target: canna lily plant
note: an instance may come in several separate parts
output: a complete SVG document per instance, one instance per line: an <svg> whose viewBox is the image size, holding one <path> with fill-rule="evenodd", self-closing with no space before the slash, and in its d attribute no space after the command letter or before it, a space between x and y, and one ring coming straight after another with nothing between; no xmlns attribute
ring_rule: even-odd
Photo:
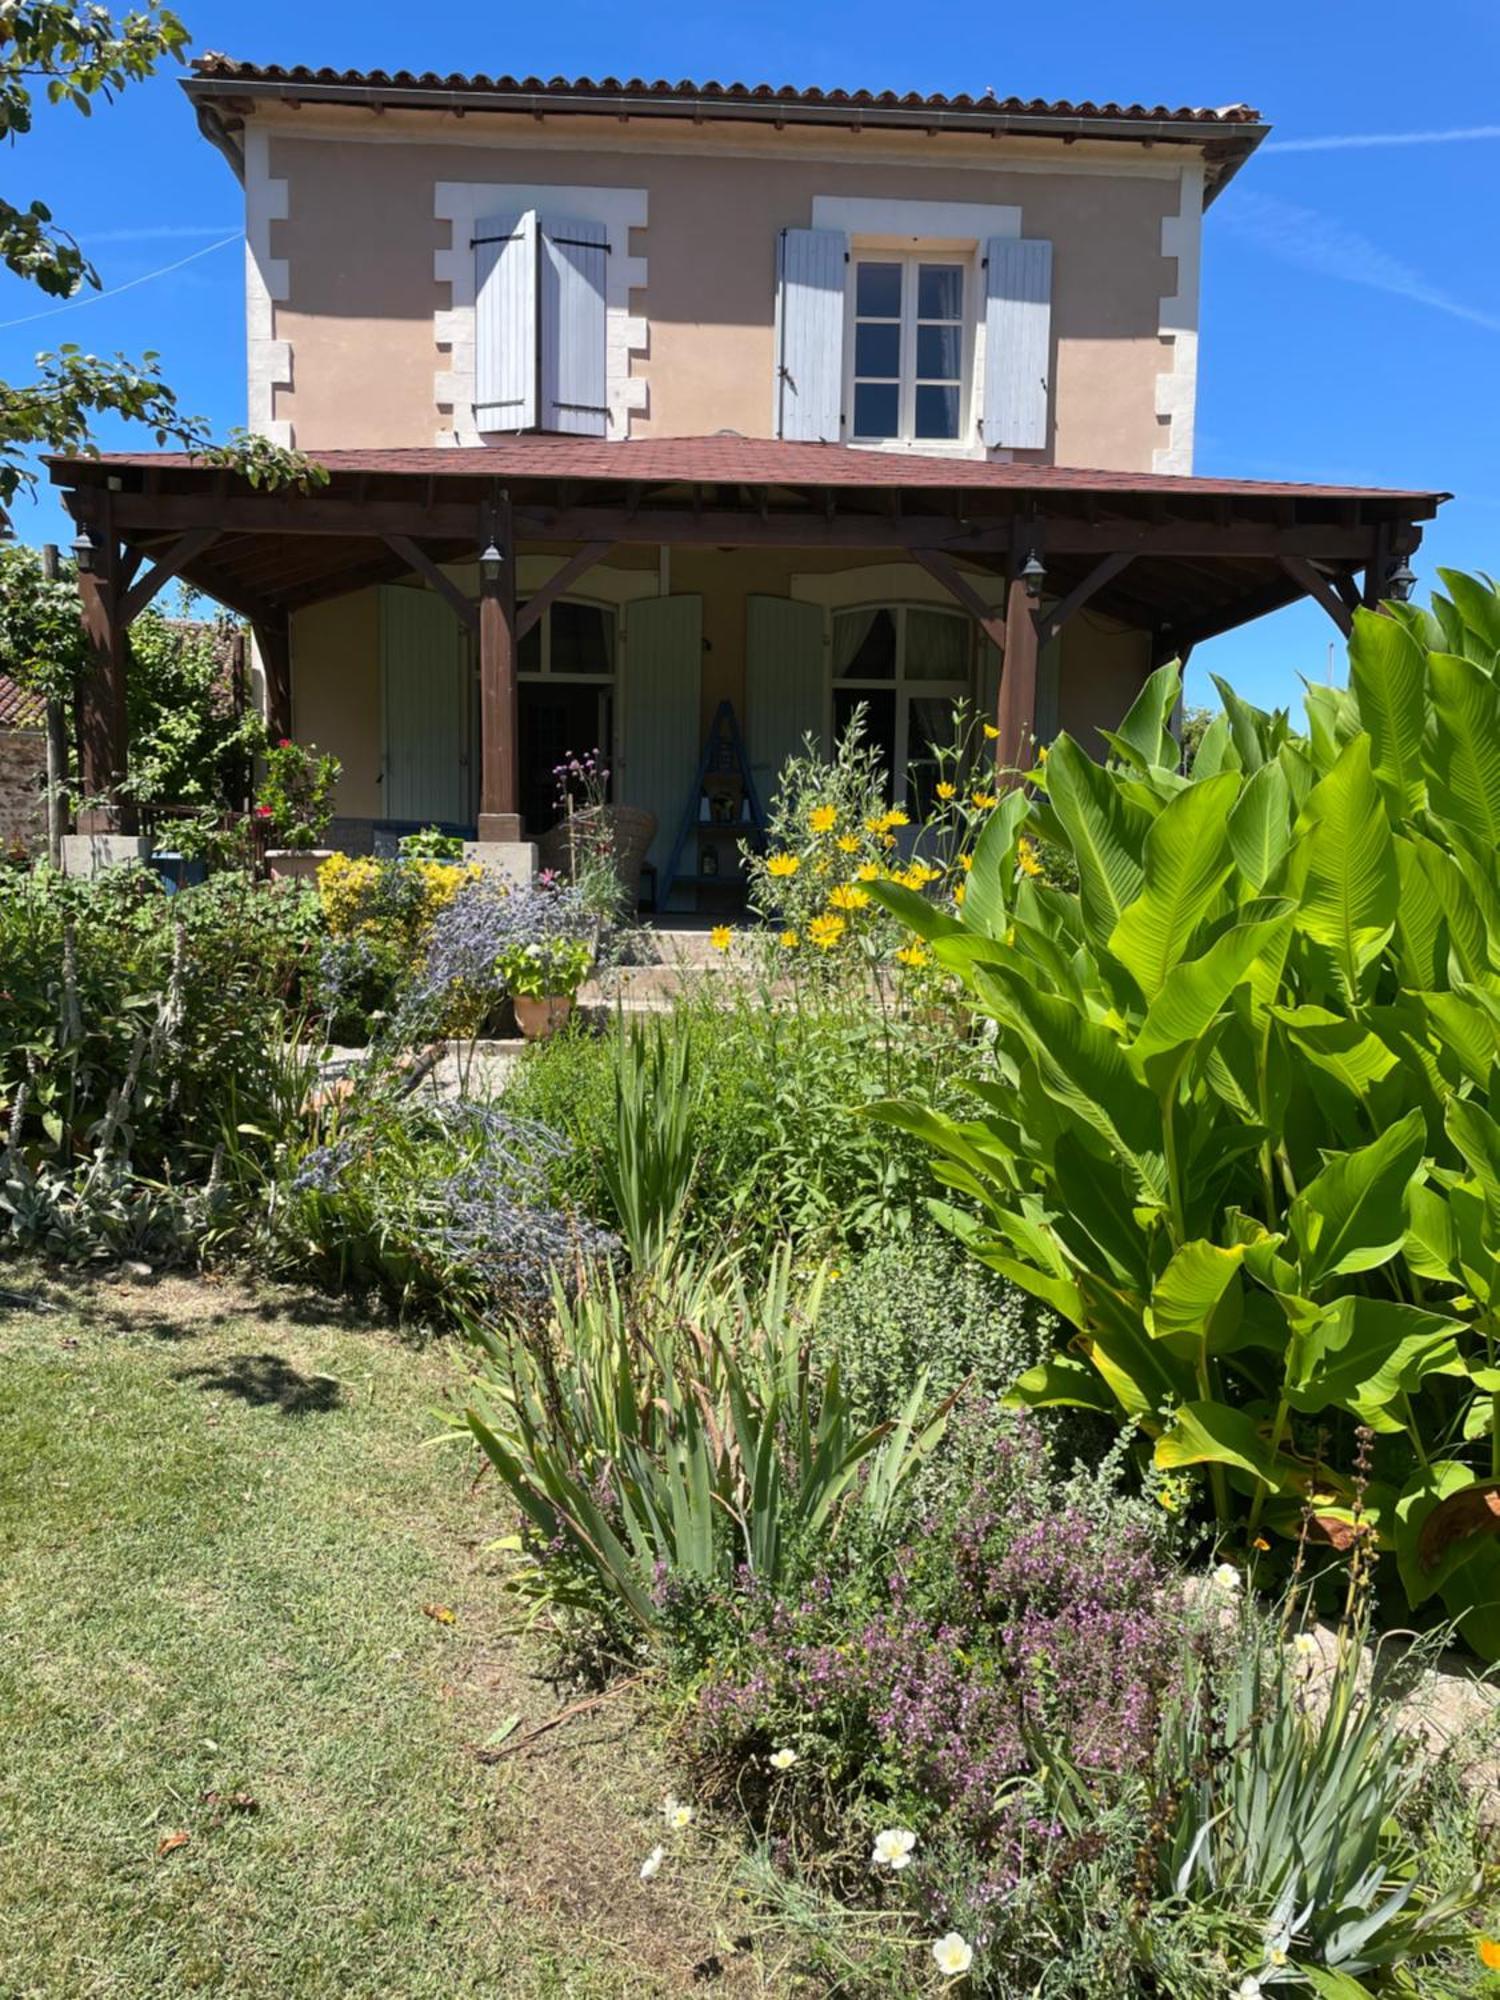
<svg viewBox="0 0 1500 2000"><path fill-rule="evenodd" d="M1295 1534L1305 1513L1337 1544L1363 1519L1394 1552L1412 1606L1439 1598L1479 1652L1500 1658L1500 590L1487 580L1446 572L1431 611L1398 604L1355 613L1348 688L1309 687L1304 732L1218 685L1223 704L1184 775L1168 724L1180 691L1174 666L1154 673L1097 763L1065 734L989 819L961 909L948 913L891 883L874 888L994 1023L995 1064L970 1121L893 1101L872 1109L927 1142L953 1199L933 1206L983 1260L1053 1308L1068 1330L1061 1349L1017 1385L1019 1400L1117 1410L1147 1433L1161 1468L1202 1470L1224 1528ZM1079 887L1066 893L1025 866L1038 842L1068 856ZM1376 1433L1375 1478L1358 1506L1355 1432Z"/></svg>

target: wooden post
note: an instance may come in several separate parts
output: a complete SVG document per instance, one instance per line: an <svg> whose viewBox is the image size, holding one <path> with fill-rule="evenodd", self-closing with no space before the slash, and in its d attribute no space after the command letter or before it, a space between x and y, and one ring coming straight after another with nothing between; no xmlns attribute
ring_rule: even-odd
<svg viewBox="0 0 1500 2000"><path fill-rule="evenodd" d="M252 622L252 629L264 676L267 730L274 742L289 737L292 731L290 640L290 621L286 611L276 611Z"/></svg>
<svg viewBox="0 0 1500 2000"><path fill-rule="evenodd" d="M90 569L78 571L78 583L83 621L92 656L79 690L81 788L88 798L105 801L79 816L81 831L135 833L137 823L134 802L119 791L128 767L128 727L127 710L128 630L120 614L120 551L107 504L100 518L88 525L95 548Z"/></svg>
<svg viewBox="0 0 1500 2000"><path fill-rule="evenodd" d="M481 781L477 832L480 841L515 842L523 837L519 812L517 639L516 634L516 561L509 496L502 495L481 526L481 547L493 541L503 557L498 578L481 577L479 611Z"/></svg>
<svg viewBox="0 0 1500 2000"><path fill-rule="evenodd" d="M65 790L67 775L67 737L65 711L61 699L48 695L45 708L46 754L46 823L49 862L54 869L60 869L62 862L62 840L66 830ZM59 551L55 544L45 544L41 552L43 580L50 584L59 581Z"/></svg>
<svg viewBox="0 0 1500 2000"><path fill-rule="evenodd" d="M1009 788L1021 783L1021 775L1030 765L1034 745L1039 638L1035 616L1038 606L1019 570L1029 551L1018 541L1012 556L1006 615L1006 639L998 705L996 753L997 782Z"/></svg>

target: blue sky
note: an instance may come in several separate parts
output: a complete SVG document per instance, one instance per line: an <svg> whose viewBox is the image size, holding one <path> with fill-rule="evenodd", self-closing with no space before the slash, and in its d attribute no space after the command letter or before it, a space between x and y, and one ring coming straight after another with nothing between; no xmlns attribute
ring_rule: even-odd
<svg viewBox="0 0 1500 2000"><path fill-rule="evenodd" d="M1206 474L1435 488L1455 493L1417 559L1424 595L1437 565L1500 570L1500 260L1494 256L1494 217L1500 205L1500 11L1491 0L1431 0L1420 11L1380 0L1356 8L1330 1L1058 0L1033 10L953 0L914 43L910 5L891 0L759 0L752 8L646 3L629 9L554 0L545 8L418 12L393 0L178 0L195 44L266 62L760 81L1199 104L1254 103L1277 129L1206 219L1197 470ZM175 81L155 80L89 120L41 106L34 131L4 163L7 195L44 198L91 252L113 297L14 326L49 303L33 290L0 274L0 377L21 378L36 350L69 339L96 351L156 349L185 406L223 430L244 419L240 198L226 165L200 138ZM1261 701L1294 701L1299 674L1323 678L1332 628L1321 611L1301 606L1198 650L1189 693L1204 696L1212 668ZM23 539L69 539L65 521L49 496L15 511ZM180 269L133 284L184 257Z"/></svg>

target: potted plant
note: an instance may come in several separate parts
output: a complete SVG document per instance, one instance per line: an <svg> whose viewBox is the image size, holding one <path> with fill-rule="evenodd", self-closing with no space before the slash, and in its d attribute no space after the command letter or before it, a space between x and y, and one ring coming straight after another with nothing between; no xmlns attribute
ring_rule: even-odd
<svg viewBox="0 0 1500 2000"><path fill-rule="evenodd" d="M342 771L336 756L318 753L315 745L304 746L284 737L267 752L252 818L265 843L272 874L312 876L329 850L320 848L333 817L333 794Z"/></svg>
<svg viewBox="0 0 1500 2000"><path fill-rule="evenodd" d="M508 944L497 957L496 971L511 997L521 1034L528 1040L546 1038L567 1022L577 990L591 968L592 952L585 939L562 937L545 937L538 940Z"/></svg>

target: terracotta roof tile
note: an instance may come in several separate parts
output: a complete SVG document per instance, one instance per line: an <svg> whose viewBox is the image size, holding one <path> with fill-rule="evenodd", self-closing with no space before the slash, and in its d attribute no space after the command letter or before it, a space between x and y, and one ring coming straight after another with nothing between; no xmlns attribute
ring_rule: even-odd
<svg viewBox="0 0 1500 2000"><path fill-rule="evenodd" d="M1056 101L997 96L991 91L954 94L808 88L762 83L645 79L489 76L476 74L344 69L254 64L211 50L194 59L192 68L196 78L256 85L304 84L313 86L579 98L696 99L726 103L774 104L859 110L980 112L1010 117L1214 125L1253 125L1261 122L1260 113L1243 103L1216 108L1182 106Z"/></svg>
<svg viewBox="0 0 1500 2000"><path fill-rule="evenodd" d="M0 729L40 729L45 721L45 701L42 695L33 690L24 688L4 674L0 674Z"/></svg>

